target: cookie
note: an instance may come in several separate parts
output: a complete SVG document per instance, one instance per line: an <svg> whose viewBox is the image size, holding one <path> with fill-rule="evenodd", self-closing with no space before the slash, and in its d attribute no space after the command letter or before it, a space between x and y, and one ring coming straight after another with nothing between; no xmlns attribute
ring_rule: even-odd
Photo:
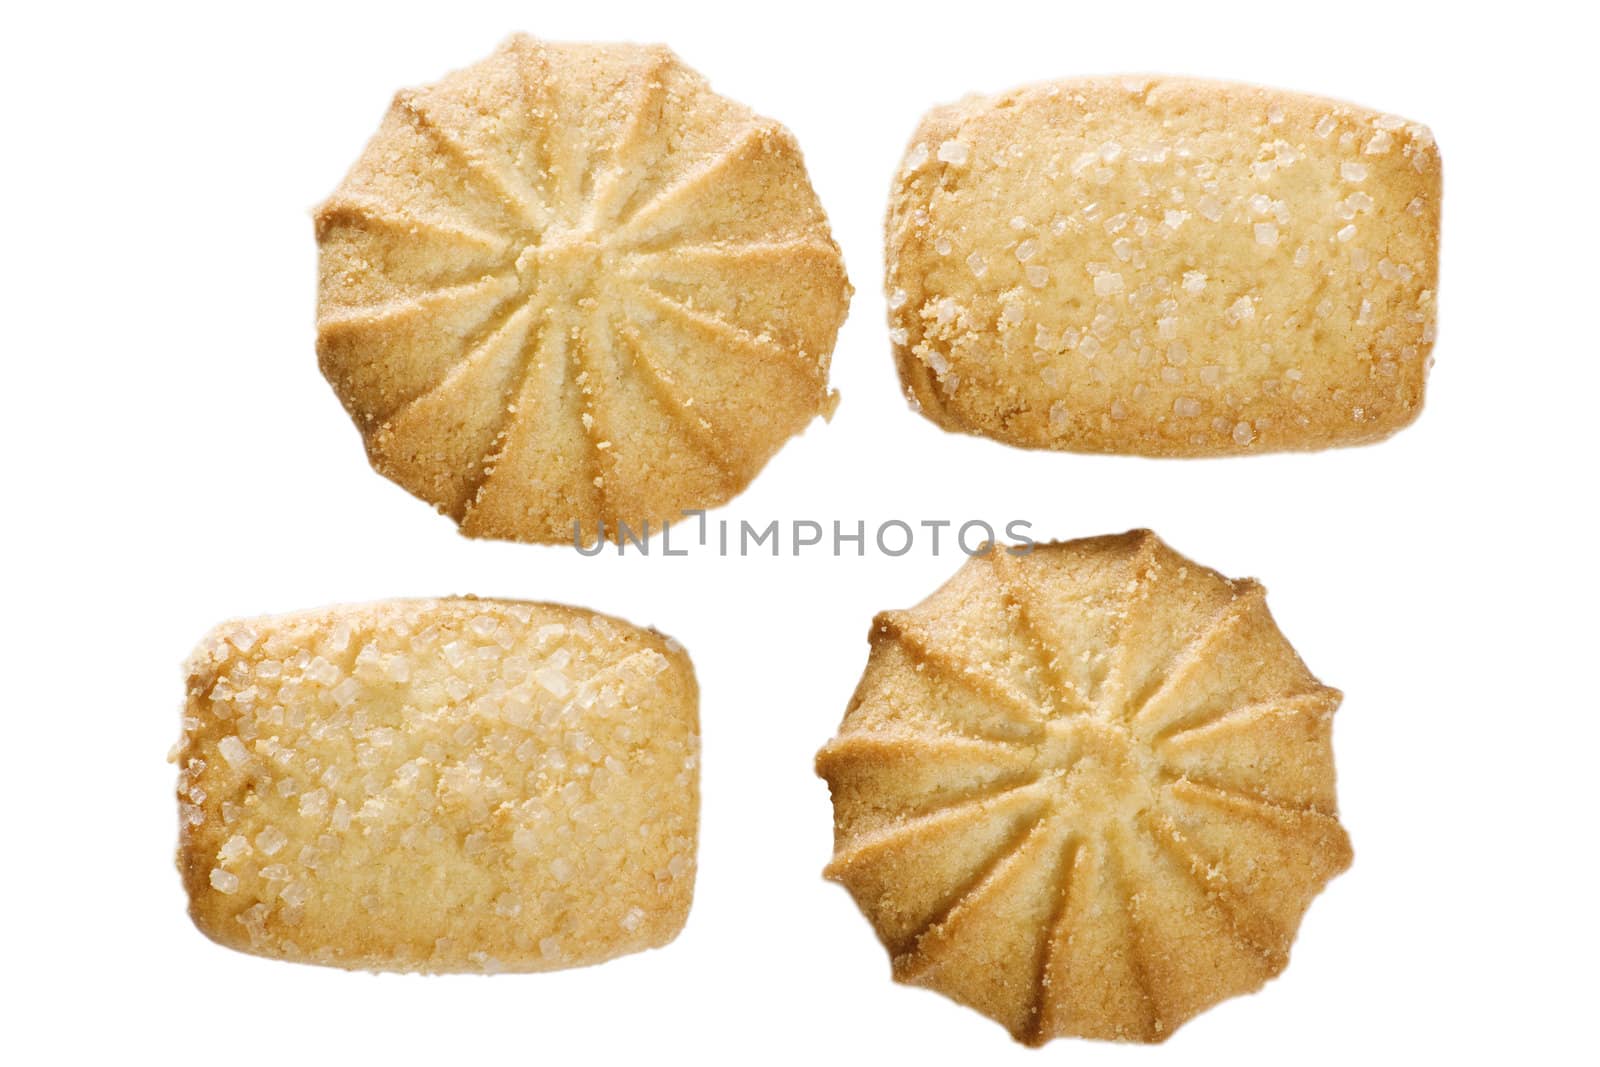
<svg viewBox="0 0 1600 1067"><path fill-rule="evenodd" d="M1225 998L1253 991L1284 968L1303 913L1327 881L1349 866L1352 851L1337 817L1330 721L1341 694L1319 683L1276 627L1257 582L1230 580L1179 555L1146 530L1037 547L1023 556L998 548L971 559L947 584L914 609L881 613L872 625L869 663L837 735L818 754L817 769L830 785L835 813L835 854L825 873L850 891L891 955L895 980L931 988L992 1017L1029 1045L1065 1035L1143 1042L1162 1041L1187 1019Z"/></svg>
<svg viewBox="0 0 1600 1067"><path fill-rule="evenodd" d="M196 927L227 948L284 960L387 972L536 971L591 964L672 941L685 921L693 890L698 812L697 689L689 659L671 639L605 616L559 605L468 599L388 601L228 623L206 636L190 659L182 738L178 745L179 867Z"/></svg>
<svg viewBox="0 0 1600 1067"><path fill-rule="evenodd" d="M939 426L1029 448L1155 456L1201 456L1325 448L1376 441L1411 423L1421 409L1434 336L1441 187L1440 157L1426 127L1336 101L1278 91L1190 79L1135 77L1055 81L935 109L922 119L896 179L888 215L886 284L894 349L902 382L913 405Z"/></svg>
<svg viewBox="0 0 1600 1067"><path fill-rule="evenodd" d="M607 538L723 503L742 490L781 446L837 401L828 384L830 354L852 292L839 253L790 132L711 91L704 80L661 46L552 44L517 35L486 59L424 89L400 91L364 154L314 218L320 257L317 345L321 369L362 434L372 467L452 518L468 536L540 542L592 541L603 522Z"/></svg>

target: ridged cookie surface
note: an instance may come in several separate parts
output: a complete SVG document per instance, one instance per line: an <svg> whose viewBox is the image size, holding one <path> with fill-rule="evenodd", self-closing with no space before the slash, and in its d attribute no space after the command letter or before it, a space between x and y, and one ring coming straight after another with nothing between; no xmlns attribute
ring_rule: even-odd
<svg viewBox="0 0 1600 1067"><path fill-rule="evenodd" d="M697 689L688 657L668 638L604 616L556 605L468 599L383 602L223 624L202 642L189 663L188 695L179 747L180 870L197 927L222 945L259 955L348 968L431 972L551 969L589 964L669 942L685 922L693 891L698 805Z"/></svg>
<svg viewBox="0 0 1600 1067"><path fill-rule="evenodd" d="M1350 864L1351 851L1337 814L1330 722L1341 695L1315 679L1276 627L1257 582L1229 580L1184 558L1147 531L979 555L917 608L883 613L873 623L869 663L837 735L817 756L834 802L836 851L826 874L848 888L891 954L895 979L935 989L992 1017L1029 1045L1064 1035L1159 1042L1190 1017L1227 997L1255 990L1284 968L1303 913L1324 884Z"/></svg>
<svg viewBox="0 0 1600 1067"><path fill-rule="evenodd" d="M318 349L322 370L359 427L374 468L455 519L469 536L548 542L570 541L579 522L587 542L604 521L607 537L724 502L743 489L786 440L835 403L828 387L829 356L851 294L842 261L790 133L717 94L664 47L546 43L518 35L488 58L425 89L401 91L357 164L315 216L320 258Z"/></svg>
<svg viewBox="0 0 1600 1067"><path fill-rule="evenodd" d="M1062 81L969 100L929 112L914 135L894 187L887 225L887 288L896 358L909 399L936 424L1025 447L1165 456L1192 456L1319 448L1375 441L1408 424L1420 411L1433 340L1441 189L1439 155L1425 127L1339 102L1278 91L1197 80L1139 77Z"/></svg>

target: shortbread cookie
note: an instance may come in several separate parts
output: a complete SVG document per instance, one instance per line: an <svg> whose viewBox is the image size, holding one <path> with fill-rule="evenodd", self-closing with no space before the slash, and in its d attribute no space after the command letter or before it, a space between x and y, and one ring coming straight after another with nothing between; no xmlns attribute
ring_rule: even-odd
<svg viewBox="0 0 1600 1067"><path fill-rule="evenodd" d="M178 863L197 928L224 946L263 956L350 968L420 972L533 971L585 965L670 942L685 922L694 882L698 802L697 689L690 662L680 647L660 634L572 607L504 601L449 599L389 601L224 624L203 640L190 662L182 738L177 748L180 837Z"/></svg>
<svg viewBox="0 0 1600 1067"><path fill-rule="evenodd" d="M1123 535L1038 546L1023 556L1001 548L970 560L948 583L914 609L881 613L873 623L871 657L838 734L817 756L834 802L836 852L826 874L850 890L892 956L895 979L935 989L1000 1021L1020 1041L1037 1045L1062 1035L1155 1042L1210 1005L1260 986L1283 969L1304 911L1326 882L1348 866L1352 851L1337 816L1330 722L1341 695L1315 679L1276 627L1257 582L1229 580L1180 556L1146 530Z"/></svg>
<svg viewBox="0 0 1600 1067"><path fill-rule="evenodd" d="M893 340L901 377L911 403L940 426L1030 448L1167 456L1196 456L1321 448L1375 441L1410 423L1421 408L1433 340L1441 184L1439 154L1426 127L1343 103L1285 92L1187 79L1139 78L1062 80L930 111L915 133L895 184L887 224L887 289Z"/></svg>
<svg viewBox="0 0 1600 1067"><path fill-rule="evenodd" d="M661 46L551 44L518 35L488 58L425 89L402 91L351 173L315 215L320 257L318 348L322 370L358 426L374 468L454 519L468 536L547 542L573 541L576 522L589 542L603 520L609 537L724 502L743 489L784 442L836 402L827 385L831 350L851 294L840 255L790 132L709 90L704 80Z"/></svg>

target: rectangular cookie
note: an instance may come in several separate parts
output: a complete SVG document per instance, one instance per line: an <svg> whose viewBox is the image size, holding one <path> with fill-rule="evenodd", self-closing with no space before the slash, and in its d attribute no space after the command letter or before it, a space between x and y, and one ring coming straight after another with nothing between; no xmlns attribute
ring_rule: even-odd
<svg viewBox="0 0 1600 1067"><path fill-rule="evenodd" d="M1439 153L1427 128L1408 121L1328 99L1226 83L1144 76L1059 81L966 100L928 113L912 140L893 194L887 226L887 294L901 379L913 404L939 425L1025 447L1162 456L1194 456L1324 448L1378 440L1409 424L1420 411L1434 334L1441 181Z"/></svg>
<svg viewBox="0 0 1600 1067"><path fill-rule="evenodd" d="M222 945L263 956L351 968L427 972L544 970L589 964L669 942L684 924L693 891L698 805L697 688L689 658L671 639L605 616L558 605L470 599L388 601L228 623L208 634L191 658L178 762L179 867L196 927Z"/></svg>

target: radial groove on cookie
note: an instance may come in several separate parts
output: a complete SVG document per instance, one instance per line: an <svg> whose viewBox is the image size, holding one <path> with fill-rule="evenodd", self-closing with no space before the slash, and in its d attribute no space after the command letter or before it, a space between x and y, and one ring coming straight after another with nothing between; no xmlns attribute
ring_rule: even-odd
<svg viewBox="0 0 1600 1067"><path fill-rule="evenodd" d="M1133 901L1135 939L1140 943L1143 966L1162 1030L1167 1033L1197 1013L1230 996L1256 991L1279 970L1257 944L1245 942L1219 905L1192 878L1184 865L1177 864L1146 832L1132 831L1118 835L1124 864L1142 868L1139 893Z"/></svg>
<svg viewBox="0 0 1600 1067"><path fill-rule="evenodd" d="M508 239L490 230L477 228L449 217L416 213L355 193L343 193L331 198L318 207L314 217L319 238L338 226L354 226L386 231L396 237L425 237L430 240L481 250L486 255L484 266L509 268L516 256Z"/></svg>
<svg viewBox="0 0 1600 1067"><path fill-rule="evenodd" d="M1114 843L1126 879L1142 887L1127 900L1140 974L1150 1002L1155 1040L1165 1040L1181 1024L1223 998L1254 991L1273 975L1268 962L1252 945L1244 945L1218 909L1185 874L1167 881L1156 877L1158 870L1178 870L1144 833L1128 832L1115 834Z"/></svg>
<svg viewBox="0 0 1600 1067"><path fill-rule="evenodd" d="M1185 685L1192 673L1208 669L1206 657L1212 645L1227 638L1231 632L1243 626L1247 612L1264 608L1265 589L1258 584L1251 583L1226 602L1169 661L1164 672L1147 680L1145 685L1129 702L1128 722L1135 725L1145 724L1172 703L1186 696Z"/></svg>
<svg viewBox="0 0 1600 1067"><path fill-rule="evenodd" d="M324 253L319 257L318 294L323 316L424 296L431 292L476 282L489 275L512 276L516 255L509 241L488 234L394 213L380 214L346 201L324 205L315 216L317 236Z"/></svg>
<svg viewBox="0 0 1600 1067"><path fill-rule="evenodd" d="M641 294L652 309L677 320L683 328L695 331L714 341L719 348L739 353L741 357L741 373L749 373L752 364L764 370L771 368L799 376L800 381L795 384L808 391L821 389L825 378L820 369L803 351L794 351L781 346L765 333L754 333L722 316L698 311L648 285L641 286Z"/></svg>
<svg viewBox="0 0 1600 1067"><path fill-rule="evenodd" d="M523 390L530 365L527 348L538 341L531 327L536 312L524 304L490 337L436 384L389 416L369 444L372 460L387 476L423 499L438 499L446 512L459 519L487 476L495 444L503 431L514 398ZM476 393L500 398L497 405L482 405L468 402Z"/></svg>
<svg viewBox="0 0 1600 1067"><path fill-rule="evenodd" d="M792 434L804 428L826 396L826 376L800 353L782 347L769 336L752 334L718 316L701 313L640 286L637 302L628 305L632 327L645 342L640 348L655 369L677 381L696 421L702 420L714 441L716 459L744 479L752 477ZM737 367L737 379L743 388L778 399L758 413L751 411L739 392L730 389L730 367Z"/></svg>
<svg viewBox="0 0 1600 1067"><path fill-rule="evenodd" d="M719 241L680 245L668 251L656 250L639 252L639 258L648 263L659 264L661 269L669 271L678 266L696 261L725 268L735 276L740 272L783 262L797 254L831 261L823 266L834 268L832 246L814 234L803 233L773 240Z"/></svg>
<svg viewBox="0 0 1600 1067"><path fill-rule="evenodd" d="M614 443L608 433L612 386L619 378L612 360L614 353L610 345L591 344L583 331L573 329L568 343L571 356L570 366L581 397L577 414L578 437L586 443L596 512L602 522L612 518L616 501L622 489L615 477L608 479L615 465L616 453L607 454Z"/></svg>
<svg viewBox="0 0 1600 1067"><path fill-rule="evenodd" d="M1098 713L1105 715L1109 706L1123 702L1120 693L1111 691L1114 684L1127 690L1129 665L1126 661L1133 645L1129 638L1138 605L1152 581L1152 571L1158 566L1161 552L1166 546L1148 529L1129 531L1116 546L1116 552L1121 564L1120 589L1117 621L1108 638L1112 648L1103 659L1093 681L1093 694Z"/></svg>
<svg viewBox="0 0 1600 1067"><path fill-rule="evenodd" d="M538 216L548 222L558 221L551 185L550 164L553 155L550 133L555 106L549 60L541 43L524 34L516 34L500 50L511 62L516 75L512 92L514 113L524 118L525 124L517 150L511 154L538 209Z"/></svg>
<svg viewBox="0 0 1600 1067"><path fill-rule="evenodd" d="M651 340L631 323L623 322L615 326L616 334L626 346L631 369L646 382L651 393L674 419L685 436L694 443L704 461L722 476L730 490L740 479L752 476L766 458L763 450L752 447L726 412L708 404L696 404L697 396L691 383L681 381L671 368L659 342Z"/></svg>
<svg viewBox="0 0 1600 1067"><path fill-rule="evenodd" d="M436 137L425 130L417 119L397 100L389 109L375 137L335 195L355 195L388 203L412 213L463 218L470 227L506 234L520 229L521 221L518 209L493 195L481 180L452 157L448 162L439 158L440 148Z"/></svg>
<svg viewBox="0 0 1600 1067"><path fill-rule="evenodd" d="M497 165L490 157L475 151L463 141L460 132L434 114L430 104L430 91L403 91L396 95L396 104L412 117L417 126L443 149L460 161L465 171L484 184L488 193L512 205L518 218L533 227L542 228L548 221L546 208L538 194L516 175Z"/></svg>
<svg viewBox="0 0 1600 1067"><path fill-rule="evenodd" d="M514 381L508 390L492 394L500 399L490 418L494 424L494 432L475 462L468 462L460 513L448 512L460 522L465 521L468 512L481 498L504 458L517 412L531 390L543 385L552 376L559 380L553 390L541 389L545 393L562 391L571 387L571 359L563 346L558 356L550 357L550 333L559 328L550 310L528 304L528 313L532 321L517 352L518 364L514 370ZM542 374L545 368L540 356L550 359L552 370Z"/></svg>
<svg viewBox="0 0 1600 1067"><path fill-rule="evenodd" d="M860 836L869 838L876 833L893 833L897 829L911 826L922 819L960 810L975 805L981 805L995 798L1039 785L1042 776L1037 770L1025 767L997 771L991 776L977 778L974 782L947 786L923 792L896 805L894 821L880 820L861 826L850 839Z"/></svg>
<svg viewBox="0 0 1600 1067"><path fill-rule="evenodd" d="M1296 804L1233 787L1225 787L1182 775L1173 775L1169 772L1164 775L1167 794L1180 802L1205 806L1225 814L1256 820L1285 833L1311 832L1335 840L1345 840L1345 834L1336 816L1311 806Z"/></svg>
<svg viewBox="0 0 1600 1067"><path fill-rule="evenodd" d="M675 77L677 92L669 91L664 101L671 115L664 111L661 117L662 124L672 129L671 151L661 153L627 186L626 195L613 198L609 206L609 222L625 235L630 223L663 196L719 158L752 122L748 111L710 94L701 78L690 71L682 70ZM687 115L690 105L701 110L701 122L688 122Z"/></svg>
<svg viewBox="0 0 1600 1067"><path fill-rule="evenodd" d="M971 663L964 663L940 651L931 636L924 632L909 613L893 611L879 614L875 630L903 645L918 662L932 668L945 678L963 686L1010 711L1014 721L1036 727L1043 722L1038 703L1011 687L1008 681L978 670Z"/></svg>
<svg viewBox="0 0 1600 1067"><path fill-rule="evenodd" d="M1059 660L1062 651L1054 642L1044 638L1035 622L1034 609L1029 602L1024 579L1012 554L1006 548L992 547L986 556L999 581L1003 600L1015 614L1016 623L1030 652L1047 683L1043 688L1047 704L1045 715L1090 714L1093 708L1060 669ZM1056 706L1058 701L1065 706Z"/></svg>
<svg viewBox="0 0 1600 1067"><path fill-rule="evenodd" d="M791 137L776 123L760 120L752 122L724 153L663 192L625 224L626 237L640 250L656 250L667 240L692 243L787 238L817 230L826 224L813 192L796 184L805 171ZM757 175L775 167L786 178L775 182L769 173L758 179Z"/></svg>
<svg viewBox="0 0 1600 1067"><path fill-rule="evenodd" d="M317 323L332 330L381 326L384 320L405 317L416 305L446 301L449 294L469 293L476 288L515 286L515 265L504 261L484 266L484 258L458 248L449 254L437 249L428 267L412 268L385 259L382 264L388 275L379 284L373 284L342 265L335 266L326 260L319 285L324 310ZM345 243L344 258L371 265L382 259L381 251L356 248L350 232L330 232L324 239L325 248Z"/></svg>
<svg viewBox="0 0 1600 1067"><path fill-rule="evenodd" d="M1047 808L1017 825L1013 832L979 865L972 868L967 878L956 886L932 913L903 941L897 952L891 945L893 970L897 981L915 982L927 978L929 971L937 967L937 953L961 928L967 917L977 911L988 894L1004 888L1017 870L1026 866L1052 826Z"/></svg>
<svg viewBox="0 0 1600 1067"><path fill-rule="evenodd" d="M446 316L454 310L486 316L499 309L512 294L512 276L508 273L482 273L458 283L441 285L417 295L398 296L372 303L345 305L325 310L318 316L318 329L331 340L367 329L378 329L397 320L415 319L425 321Z"/></svg>
<svg viewBox="0 0 1600 1067"><path fill-rule="evenodd" d="M490 275L478 282L439 291L422 298L318 319L318 361L358 426L370 433L399 408L434 385L515 311L515 286L508 278Z"/></svg>
<svg viewBox="0 0 1600 1067"><path fill-rule="evenodd" d="M609 323L592 331L582 347L594 419L589 431L601 466L608 511L614 523L626 522L637 531L645 520L655 529L682 516L660 489L664 479L693 484L697 498L718 503L732 495L736 475L724 459L728 452L710 453L701 442L709 439L703 427L689 421L664 395L625 344L618 344L620 330Z"/></svg>
<svg viewBox="0 0 1600 1067"><path fill-rule="evenodd" d="M1233 704L1222 704L1203 714L1190 716L1172 723L1157 731L1152 740L1158 747L1211 730L1235 727L1262 720L1291 708L1325 709L1338 703L1340 692L1329 687L1316 684L1304 690Z"/></svg>
<svg viewBox="0 0 1600 1067"><path fill-rule="evenodd" d="M620 221L620 235L638 247L646 247L652 241L670 235L671 231L649 229L665 213L679 206L679 201L709 184L719 175L730 172L750 145L759 144L769 129L760 121L746 121L736 130L733 137L716 151L700 161L698 165L680 175L677 180L656 191L652 196ZM677 225L686 224L689 220L681 219Z"/></svg>
<svg viewBox="0 0 1600 1067"><path fill-rule="evenodd" d="M1026 772L968 789L964 793L922 807L903 811L895 822L850 838L842 852L835 856L829 869L831 874L859 864L866 855L885 848L902 847L909 840L925 844L930 833L935 836L982 813L992 812L997 806L1013 808L1019 804L1031 810L1042 806L1039 774Z"/></svg>
<svg viewBox="0 0 1600 1067"><path fill-rule="evenodd" d="M1036 787L1022 786L1000 792L986 801L957 805L937 813L920 816L910 824L886 829L861 842L852 844L828 865L825 876L845 886L868 914L892 958L910 949L921 934L936 924L1045 816L1047 802ZM915 881L896 897L886 892L890 884L904 876Z"/></svg>
<svg viewBox="0 0 1600 1067"><path fill-rule="evenodd" d="M582 394L563 316L555 316L540 327L536 346L530 350L528 369L491 454L482 460L480 482L461 520L463 530L473 536L510 536L521 529L535 528L551 540L570 540L574 533L568 515L592 514L598 505L593 452L580 428ZM524 502L529 488L544 490L537 496L553 503L533 514Z"/></svg>
<svg viewBox="0 0 1600 1067"><path fill-rule="evenodd" d="M626 55L616 54L610 46L579 46L580 54L567 56L565 61L583 68L578 77L565 83L569 91L565 111L580 116L567 128L585 133L577 184L571 197L577 210L574 215L578 228L601 219L593 210L605 187L627 163L623 156L635 134L648 132L649 126L640 126L641 106L648 102L651 82L660 82L667 72L682 68L675 55L663 45L631 46ZM569 90L583 84L586 78L593 79L588 90L578 94ZM594 59L586 65L581 58L581 50L586 47Z"/></svg>
<svg viewBox="0 0 1600 1067"><path fill-rule="evenodd" d="M409 408L436 396L439 392L461 383L462 379L475 369L490 365L517 372L513 382L509 375L503 382L496 374L491 393L503 394L509 384L512 394L520 393L526 379L528 365L527 348L530 342L537 344L537 333L529 328L539 317L539 309L527 303L503 306L504 317L485 326L485 334L480 341L469 348L462 360L450 368L442 378L408 401L385 421L386 425L405 414Z"/></svg>
<svg viewBox="0 0 1600 1067"><path fill-rule="evenodd" d="M1234 587L1217 575L1164 562L1131 590L1124 609L1124 623L1116 635L1117 649L1111 656L1103 686L1105 703L1115 718L1125 722L1160 689L1176 663L1204 636L1204 632L1226 618L1235 597Z"/></svg>
<svg viewBox="0 0 1600 1067"><path fill-rule="evenodd" d="M707 499L723 500L731 496L742 479L752 475L766 456L752 462L749 452L736 443L739 435L726 426L719 428L694 412L695 396L683 397L654 372L660 367L641 358L642 347L616 343L623 332L615 323L609 325L605 335L610 339L619 381L624 379L640 405L648 404L663 426L656 439L662 443L675 443L673 469L698 480ZM663 501L650 513L667 521L682 517ZM658 343L649 351L660 352Z"/></svg>
<svg viewBox="0 0 1600 1067"><path fill-rule="evenodd" d="M999 569L1003 599L1015 607L1026 607L1026 618L1019 619L1023 633L1033 634L1037 646L1048 651L1054 690L1072 711L1107 717L1106 675L1113 667L1114 652L1102 650L1119 641L1131 592L1128 576L1134 563L1153 550L1148 547L1153 535L1137 532L1119 537L1092 539L1098 551L1057 558L1058 565L1071 568L1073 580L1070 584L1042 580L1038 568L1026 559L1031 553L996 547L991 564Z"/></svg>
<svg viewBox="0 0 1600 1067"><path fill-rule="evenodd" d="M1103 853L1106 876L1117 911L1122 921L1120 927L1129 964L1129 968L1142 1008L1139 1039L1149 1042L1161 1041L1171 1034L1164 1025L1152 987L1147 954L1141 937L1119 845L1109 833L1103 840Z"/></svg>
<svg viewBox="0 0 1600 1067"><path fill-rule="evenodd" d="M1019 1037L1026 1044L1039 1046L1058 1036L1129 1037L1130 1018L1137 1026L1137 1036L1143 1036L1147 1008L1131 974L1131 954L1121 949L1126 937L1120 930L1106 931L1107 866L1103 858L1104 841L1072 837L1072 866L1063 870L1057 912L1051 926L1040 973L1040 999L1033 1032ZM1107 938L1115 942L1118 951L1104 951Z"/></svg>
<svg viewBox="0 0 1600 1067"><path fill-rule="evenodd" d="M1034 825L1025 838L967 894L953 906L946 917L919 937L914 948L895 959L896 978L915 984L937 979L940 991L995 1018L1021 1039L1034 1029L1038 993L1038 963L1054 908L1051 890L1067 830L1059 819L1044 818ZM974 955L988 965L976 970L969 965ZM953 971L943 966L948 960L957 963Z"/></svg>
<svg viewBox="0 0 1600 1067"><path fill-rule="evenodd" d="M1002 586L994 580L987 556L978 556L920 604L900 614L911 620L918 630L940 646L940 652L976 675L1002 682L1034 707L1034 716L1044 719L1049 694L1037 666L1037 658L1018 638L1014 615L1006 600ZM1029 566L1038 564L1034 552L1028 553Z"/></svg>
<svg viewBox="0 0 1600 1067"><path fill-rule="evenodd" d="M1141 825L1150 838L1172 863L1173 869L1182 872L1202 894L1216 903L1228 926L1241 943L1266 958L1275 974L1287 964L1287 945L1292 939L1292 932L1275 926L1271 919L1234 891L1232 886L1191 844L1167 815L1147 812L1141 816Z"/></svg>
<svg viewBox="0 0 1600 1067"><path fill-rule="evenodd" d="M1236 768L1248 768L1248 780L1255 788L1296 805L1308 806L1331 814L1336 810L1335 779L1332 767L1332 720L1343 694L1321 686L1305 694L1278 701L1265 701L1241 707L1220 717L1156 741L1155 755L1161 766L1175 774L1197 779L1210 779L1221 785L1246 778ZM1276 758L1284 750L1302 753L1312 758L1296 760Z"/></svg>
<svg viewBox="0 0 1600 1067"><path fill-rule="evenodd" d="M1014 746L953 735L934 740L914 735L889 736L857 733L841 736L817 753L817 769L831 780L836 813L835 838L837 844L892 824L902 817L914 816L1039 778L1039 771Z"/></svg>
<svg viewBox="0 0 1600 1067"><path fill-rule="evenodd" d="M1300 826L1250 818L1216 820L1211 811L1167 798L1151 816L1168 824L1182 836L1182 847L1210 877L1226 886L1235 920L1251 931L1251 937L1286 960L1298 926L1316 894L1316 888L1345 869L1352 859L1348 839L1335 827L1319 820Z"/></svg>
<svg viewBox="0 0 1600 1067"><path fill-rule="evenodd" d="M881 672L869 671L851 700L841 732L847 734L893 730L924 738L932 743L951 737L1013 747L1044 740L1043 726L1031 708L1022 709L1014 703L993 700L982 688L975 688L963 679L949 677L945 672L920 667L907 643L888 639L876 628L874 639L880 661L892 668L905 667L913 683L902 688L880 688L876 683ZM908 713L915 710L914 720Z"/></svg>
<svg viewBox="0 0 1600 1067"><path fill-rule="evenodd" d="M755 336L766 335L824 381L826 376L818 360L826 348L826 338L843 323L838 300L849 288L835 250L813 234L788 241L706 245L674 248L670 254L642 253L633 257L633 277L654 294L705 315L715 316ZM779 299L769 302L751 300L752 291L777 294Z"/></svg>
<svg viewBox="0 0 1600 1067"><path fill-rule="evenodd" d="M1042 935L1034 964L1034 989L1028 1024L1019 1031L1014 1031L1014 1036L1026 1044L1037 1046L1048 1040L1047 1018L1051 1003L1052 965L1060 941L1067 933L1069 906L1073 901L1072 883L1084 850L1084 844L1080 836L1069 833L1059 850L1055 873L1046 891L1051 899L1048 917L1041 927Z"/></svg>
<svg viewBox="0 0 1600 1067"><path fill-rule="evenodd" d="M1176 869L1184 871L1201 891L1216 902L1240 940L1267 958L1275 974L1288 964L1288 947L1293 941L1294 926L1285 923L1261 907L1253 900L1240 894L1209 857L1202 854L1183 834L1169 816L1162 814L1145 813L1145 826L1158 847L1167 852ZM1297 925L1300 917L1296 913L1292 922Z"/></svg>
<svg viewBox="0 0 1600 1067"><path fill-rule="evenodd" d="M815 757L819 770L829 774L844 772L857 763L873 769L885 761L892 763L904 761L908 769L923 770L946 762L975 769L1008 764L1014 769L1028 765L1027 758L1017 754L1015 742L970 735L931 736L909 732L893 734L859 731L843 733L823 746Z"/></svg>
<svg viewBox="0 0 1600 1067"><path fill-rule="evenodd" d="M588 217L597 178L603 165L599 149L608 136L615 136L614 124L623 120L606 112L599 102L583 101L576 121L560 131L551 169L558 183L558 201L566 206L565 214L573 232L584 232L584 220Z"/></svg>
<svg viewBox="0 0 1600 1067"><path fill-rule="evenodd" d="M475 324L462 338L462 353L454 364L448 364L438 377L422 385L419 391L412 395L406 396L394 410L380 417L385 424L396 411L418 398L431 394L451 372L468 362L476 352L489 345L511 325L524 305L517 300L514 294L502 295L505 290L497 288L497 300L484 320Z"/></svg>
<svg viewBox="0 0 1600 1067"><path fill-rule="evenodd" d="M629 116L610 152L610 157L588 201L585 223L589 227L614 221L616 211L624 204L654 166L658 152L646 152L652 141L663 134L662 123L669 90L668 81L677 66L669 49L660 48L650 52L635 76L636 86L634 96L626 107Z"/></svg>
<svg viewBox="0 0 1600 1067"><path fill-rule="evenodd" d="M941 741L953 737L980 743L1013 747L1041 742L1045 736L1038 722L1022 721L1015 717L1016 706L998 701L1000 714L992 718L984 719L935 713L939 732L930 731L920 736ZM969 689L971 695L984 699L988 694L980 688L972 688L964 681L957 679L951 683L960 688Z"/></svg>
<svg viewBox="0 0 1600 1067"><path fill-rule="evenodd" d="M475 68L454 72L437 84L410 94L428 102L431 115L448 135L459 139L460 150L456 155L467 167L476 164L485 172L479 178L503 193L502 200L511 204L517 223L541 233L555 221L549 177L550 145L545 126L552 111L552 74L543 48L525 37L514 37ZM442 160L451 158L451 149L440 145Z"/></svg>
<svg viewBox="0 0 1600 1067"><path fill-rule="evenodd" d="M1175 665L1169 684L1155 694L1136 712L1130 726L1134 733L1154 742L1165 734L1195 723L1202 723L1236 706L1272 700L1283 700L1313 691L1319 684L1274 625L1262 594L1241 596L1237 615L1210 635L1205 652L1208 665L1203 671L1187 661Z"/></svg>

